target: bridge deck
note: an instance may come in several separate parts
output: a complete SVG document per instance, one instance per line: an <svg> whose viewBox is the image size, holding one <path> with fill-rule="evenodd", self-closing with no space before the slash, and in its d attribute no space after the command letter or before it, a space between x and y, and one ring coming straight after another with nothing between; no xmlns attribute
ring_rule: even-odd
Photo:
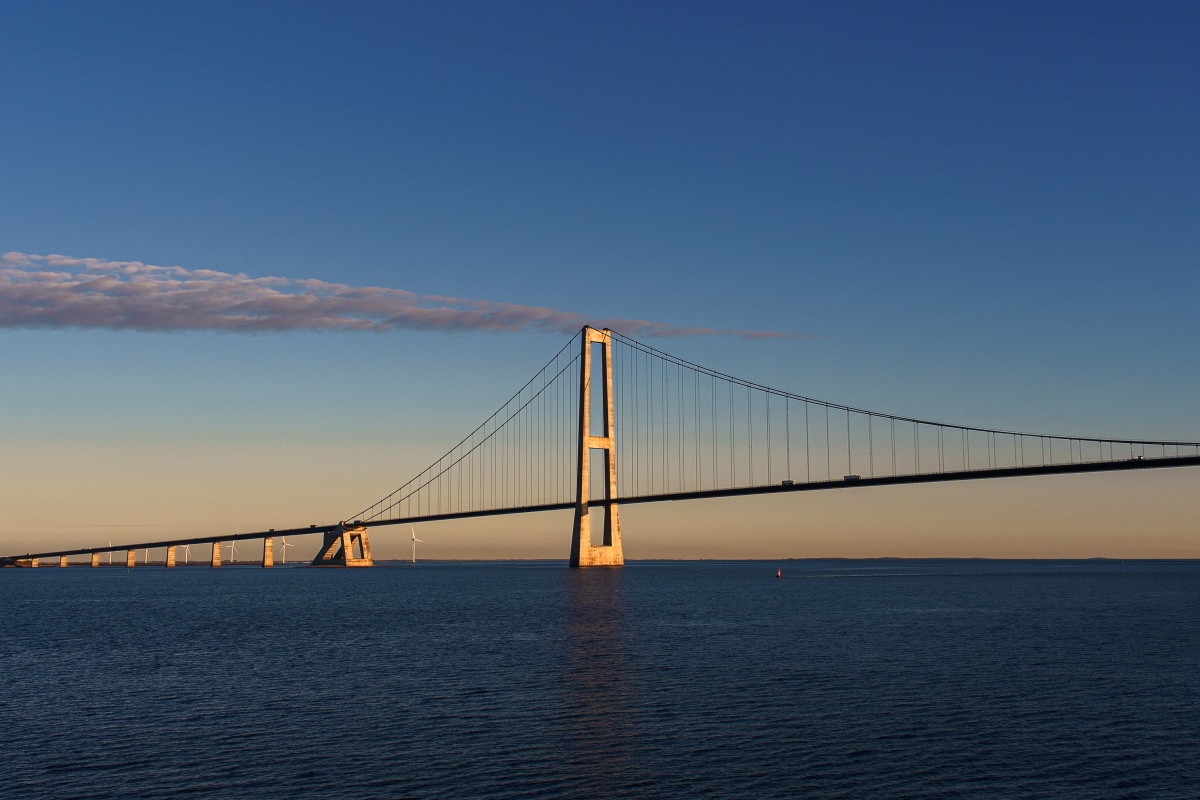
<svg viewBox="0 0 1200 800"><path fill-rule="evenodd" d="M275 529L264 531L156 541L83 548L0 557L0 565L17 559L44 558L124 551L132 549L142 549L175 546L211 544L217 542L239 541L272 537L298 536L307 534L326 533L336 529L337 524L288 529Z"/></svg>
<svg viewBox="0 0 1200 800"><path fill-rule="evenodd" d="M1123 471L1177 467L1200 466L1200 456L1173 456L1155 458L985 469L875 477L864 477L826 481L779 483L749 487L714 489L622 497L615 500L618 505L743 496L889 485L900 485L1013 477ZM545 511L573 509L575 503L558 503L507 508L494 510L421 515L394 519L363 522L368 526L380 526ZM611 502L603 499L591 499L589 506L603 506Z"/></svg>
<svg viewBox="0 0 1200 800"><path fill-rule="evenodd" d="M615 502L596 498L588 503L592 506L603 506L613 502L623 505L711 498L732 497L876 486L917 484L1015 477L1073 474L1200 466L1200 456L1174 456L1167 457L1059 464L875 477L866 476L849 479L771 484L759 486L664 493L616 498ZM173 546L196 545L331 532L338 526L333 524L242 533L72 549L0 557L0 565L12 564L19 560L50 558ZM573 509L572 502L437 514L429 514L362 522L369 527Z"/></svg>

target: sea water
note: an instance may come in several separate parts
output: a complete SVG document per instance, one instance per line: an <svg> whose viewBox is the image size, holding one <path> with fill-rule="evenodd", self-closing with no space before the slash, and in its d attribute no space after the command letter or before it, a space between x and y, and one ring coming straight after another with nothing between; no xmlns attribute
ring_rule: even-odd
<svg viewBox="0 0 1200 800"><path fill-rule="evenodd" d="M643 562L617 570L568 570L563 563L395 563L364 570L234 567L14 569L0 570L0 798L373 798L634 797L673 798L1200 798L1200 562L831 560L770 562Z"/></svg>

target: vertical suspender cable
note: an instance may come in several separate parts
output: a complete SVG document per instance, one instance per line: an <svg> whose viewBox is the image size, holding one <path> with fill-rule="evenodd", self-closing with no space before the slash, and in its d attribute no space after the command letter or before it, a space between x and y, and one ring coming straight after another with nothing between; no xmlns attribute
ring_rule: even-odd
<svg viewBox="0 0 1200 800"><path fill-rule="evenodd" d="M767 459L767 483L771 485L772 481L771 446L771 402L771 398L770 394L764 391L764 396L766 404L766 437Z"/></svg>
<svg viewBox="0 0 1200 800"><path fill-rule="evenodd" d="M874 478L873 461L873 422L871 414L868 413L867 417L868 425L869 457L869 473L870 477Z"/></svg>
<svg viewBox="0 0 1200 800"><path fill-rule="evenodd" d="M826 481L832 481L831 460L831 448L829 418L829 405L824 403L825 415L825 429L826 435L825 446L827 458L827 464Z"/></svg>
<svg viewBox="0 0 1200 800"><path fill-rule="evenodd" d="M790 457L790 398L785 395L785 426L786 448L786 468L787 478L790 482L792 478L791 472Z"/></svg>
<svg viewBox="0 0 1200 800"><path fill-rule="evenodd" d="M805 399L805 433L806 455L806 481L811 483L810 437L809 418L809 401Z"/></svg>
<svg viewBox="0 0 1200 800"><path fill-rule="evenodd" d="M711 406L710 404L712 461L712 484L714 489L719 488L718 463L718 446L717 423L716 390L716 380L715 376L710 376Z"/></svg>
<svg viewBox="0 0 1200 800"><path fill-rule="evenodd" d="M727 381L729 390L729 417L730 439L730 487L736 486L735 451L735 434L733 404L733 384Z"/></svg>
<svg viewBox="0 0 1200 800"><path fill-rule="evenodd" d="M747 386L746 394L747 400L747 412L748 470L748 485L754 485L754 470L753 447L754 436L753 419L753 405L751 389Z"/></svg>
<svg viewBox="0 0 1200 800"><path fill-rule="evenodd" d="M695 430L696 434L695 447L695 468L696 490L703 490L703 484L701 462L701 419L699 401L699 371L692 370L694 381L693 411L695 415Z"/></svg>
<svg viewBox="0 0 1200 800"><path fill-rule="evenodd" d="M655 444L653 431L654 423L654 391L655 387L654 374L654 359L647 355L648 383L647 430L648 454L648 459L647 463L649 480L649 493L654 494L656 473L655 458Z"/></svg>
<svg viewBox="0 0 1200 800"><path fill-rule="evenodd" d="M683 407L683 365L678 365L676 371L679 384L676 392L679 399L679 432L676 434L679 441L679 491L682 492L686 487L684 484L684 460L686 456L686 452L684 452L684 446L686 442L684 438Z"/></svg>
<svg viewBox="0 0 1200 800"><path fill-rule="evenodd" d="M851 441L850 418L850 412L848 407L846 411L847 448L847 475L853 474L851 454Z"/></svg>
<svg viewBox="0 0 1200 800"><path fill-rule="evenodd" d="M673 393L670 388L670 379L668 375L668 369L670 362L664 360L662 364L663 396L663 433L664 455L664 471L665 489L669 492L672 487L672 479L670 475L670 467L674 459L674 454L670 444L671 424L670 419L670 406L673 402Z"/></svg>

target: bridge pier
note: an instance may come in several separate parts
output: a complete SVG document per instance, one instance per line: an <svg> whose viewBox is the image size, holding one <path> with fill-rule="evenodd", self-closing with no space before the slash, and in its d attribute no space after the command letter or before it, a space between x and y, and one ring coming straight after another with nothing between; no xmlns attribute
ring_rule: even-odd
<svg viewBox="0 0 1200 800"><path fill-rule="evenodd" d="M60 556L58 562L58 567L63 568L68 567L67 556Z"/></svg>
<svg viewBox="0 0 1200 800"><path fill-rule="evenodd" d="M93 568L98 568L100 564L100 553L98 552L91 553L90 566Z"/></svg>
<svg viewBox="0 0 1200 800"><path fill-rule="evenodd" d="M39 560L36 556L30 560L30 568L39 568Z"/></svg>
<svg viewBox="0 0 1200 800"><path fill-rule="evenodd" d="M136 564L136 549L127 549L126 566L128 568L133 568Z"/></svg>
<svg viewBox="0 0 1200 800"><path fill-rule="evenodd" d="M174 568L176 565L176 547L173 545L167 547L165 566L168 568Z"/></svg>
<svg viewBox="0 0 1200 800"><path fill-rule="evenodd" d="M612 361L611 332L607 329L600 331L586 326L582 334L578 464L577 475L577 496L573 527L570 567L623 566L623 551L621 539L618 507L615 501L617 492L614 405L612 386ZM589 512L590 462L593 449L603 451L607 508L601 545L592 545ZM591 436L591 418L593 374L592 344L601 344L600 384L603 395L602 436Z"/></svg>
<svg viewBox="0 0 1200 800"><path fill-rule="evenodd" d="M330 566L363 567L374 566L366 527L357 522L349 523L342 521L332 530L325 533L323 544L311 563L312 566Z"/></svg>
<svg viewBox="0 0 1200 800"><path fill-rule="evenodd" d="M264 537L262 565L263 568L269 568L273 567L273 537Z"/></svg>
<svg viewBox="0 0 1200 800"><path fill-rule="evenodd" d="M221 565L221 543L215 540L212 544L211 567L214 568L219 568Z"/></svg>

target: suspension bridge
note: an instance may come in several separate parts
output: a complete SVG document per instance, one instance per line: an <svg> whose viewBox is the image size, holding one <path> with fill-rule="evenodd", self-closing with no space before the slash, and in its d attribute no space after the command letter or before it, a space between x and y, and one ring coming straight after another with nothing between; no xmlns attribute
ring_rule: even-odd
<svg viewBox="0 0 1200 800"><path fill-rule="evenodd" d="M165 548L164 566L175 567L177 549L209 544L211 567L221 566L221 548L244 540L262 540L262 567L274 566L274 538L315 534L322 537L313 566L371 566L370 529L384 526L534 512L574 510L569 554L571 567L620 566L624 561L619 513L620 505L889 485L1193 466L1200 465L1200 442L1147 440L1023 432L940 422L853 407L767 387L697 365L612 331L585 327L495 412L435 462L388 495L339 522L305 527L115 545L0 557L0 565L36 567L53 559L64 568L72 557L88 556L92 567L103 566L101 554L124 553L123 565L136 566L138 552Z"/></svg>

